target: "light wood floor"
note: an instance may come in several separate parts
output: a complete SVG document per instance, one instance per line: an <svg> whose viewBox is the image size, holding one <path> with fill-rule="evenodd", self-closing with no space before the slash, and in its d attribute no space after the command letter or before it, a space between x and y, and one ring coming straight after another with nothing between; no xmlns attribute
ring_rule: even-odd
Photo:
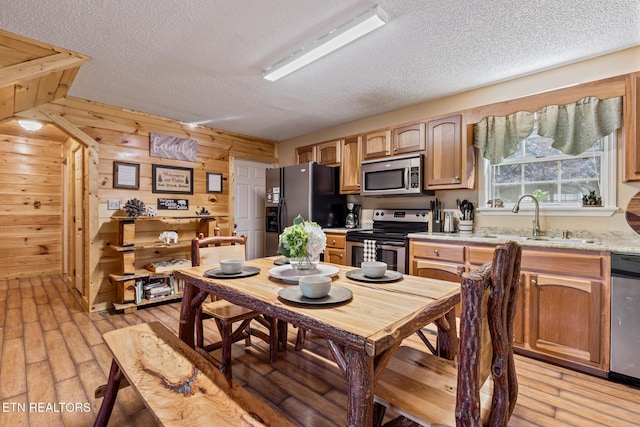
<svg viewBox="0 0 640 427"><path fill-rule="evenodd" d="M47 277L0 282L0 426L91 426L101 401L93 398L94 388L106 382L111 357L100 335L112 329L147 321L160 321L176 332L178 323L179 303L161 305L144 309L132 314L94 313L90 314L83 312L61 278ZM344 424L346 409L345 384L322 339L310 336L301 352L290 351L282 353L274 365L267 364L266 344L255 338L251 347L236 343L233 370L235 379L290 415L302 426L340 426ZM516 363L520 386L517 408L509 426L640 426L640 394L639 390L518 356ZM114 426L152 426L155 422L131 388L120 390L111 421ZM207 335L212 336L215 329L208 329ZM290 343L294 337L294 331L290 331Z"/></svg>

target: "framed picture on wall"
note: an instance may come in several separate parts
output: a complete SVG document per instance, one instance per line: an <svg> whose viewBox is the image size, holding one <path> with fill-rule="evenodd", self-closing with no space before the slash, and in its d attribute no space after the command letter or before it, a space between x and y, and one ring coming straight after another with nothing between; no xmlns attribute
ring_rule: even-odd
<svg viewBox="0 0 640 427"><path fill-rule="evenodd" d="M207 192L212 193L220 193L223 191L222 186L222 179L223 175L221 173L217 173L207 172Z"/></svg>
<svg viewBox="0 0 640 427"><path fill-rule="evenodd" d="M152 193L158 193L181 194L193 194L193 179L194 173L192 168L177 167L161 165L152 165Z"/></svg>
<svg viewBox="0 0 640 427"><path fill-rule="evenodd" d="M113 161L113 188L139 189L139 174L140 164Z"/></svg>

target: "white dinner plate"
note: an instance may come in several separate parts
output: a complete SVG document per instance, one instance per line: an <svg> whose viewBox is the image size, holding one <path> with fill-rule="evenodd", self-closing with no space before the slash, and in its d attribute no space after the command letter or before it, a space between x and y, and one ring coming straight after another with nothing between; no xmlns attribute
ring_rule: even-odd
<svg viewBox="0 0 640 427"><path fill-rule="evenodd" d="M329 265L319 263L314 269L303 271L296 270L290 265L284 265L273 268L269 270L269 275L277 279L285 281L286 283L297 284L300 277L304 276L319 275L331 277L339 273L339 268Z"/></svg>

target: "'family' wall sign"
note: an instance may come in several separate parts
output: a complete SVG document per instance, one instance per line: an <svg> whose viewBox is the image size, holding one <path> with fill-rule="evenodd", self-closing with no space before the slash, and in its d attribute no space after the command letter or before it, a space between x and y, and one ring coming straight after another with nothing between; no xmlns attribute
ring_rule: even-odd
<svg viewBox="0 0 640 427"><path fill-rule="evenodd" d="M150 133L150 156L177 160L181 160L193 162L197 162L197 154L198 144L196 140L153 133Z"/></svg>

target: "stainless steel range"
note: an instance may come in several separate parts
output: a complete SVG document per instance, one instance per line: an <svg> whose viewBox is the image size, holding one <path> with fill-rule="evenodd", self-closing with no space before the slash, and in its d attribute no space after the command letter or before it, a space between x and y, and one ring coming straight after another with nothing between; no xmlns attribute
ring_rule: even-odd
<svg viewBox="0 0 640 427"><path fill-rule="evenodd" d="M373 211L373 229L348 231L346 235L346 264L352 266L359 267L364 259L364 244L365 240L375 241L376 253L376 260L386 262L389 269L408 274L408 240L407 235L411 233L428 231L429 209L403 209L399 210L377 209Z"/></svg>

